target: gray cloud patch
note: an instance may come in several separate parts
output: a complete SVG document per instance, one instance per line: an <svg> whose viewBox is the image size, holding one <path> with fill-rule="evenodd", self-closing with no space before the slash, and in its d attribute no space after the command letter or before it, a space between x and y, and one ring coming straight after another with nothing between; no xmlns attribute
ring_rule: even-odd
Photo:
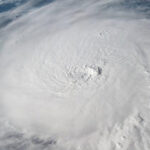
<svg viewBox="0 0 150 150"><path fill-rule="evenodd" d="M37 8L42 7L51 3L55 1L53 0L36 0L38 1L33 0L29 1L31 0L19 0L21 1L17 0L19 1L11 1L3 2L3 0L0 4L0 28L7 26L8 24L16 20L22 16L26 14L33 9Z"/></svg>
<svg viewBox="0 0 150 150"><path fill-rule="evenodd" d="M107 4L105 8L109 10L110 9L116 9L116 11L128 11L133 12L133 11L142 15L143 15L143 17L149 18L150 14L150 1L148 0L131 0L133 1L127 0L122 0L124 1L113 2L109 4Z"/></svg>
<svg viewBox="0 0 150 150"><path fill-rule="evenodd" d="M150 14L150 1L148 0L142 1L144 0L135 0L131 1L127 0L119 0L121 1L116 0L114 1L107 2L107 1L103 3L100 1L91 1L83 2L85 1L78 2L70 1L66 2L68 3L61 1L58 3L62 3L62 7L64 2L65 3L66 3L67 9L73 8L79 5L80 5L79 9L79 11L81 7L83 7L81 11L84 11L84 9L86 10L94 6L95 10L93 12L93 16L95 16L97 15L101 17L121 17L144 18L149 18ZM33 10L31 9L39 8L58 1L59 0L37 0L39 1L31 0L32 1L25 0L22 0L18 1L9 1L6 3L3 2L3 0L0 4L0 13L0 27L4 27L13 21L17 19L31 11ZM135 15L131 15L130 13L133 13L134 11ZM128 17L127 14L127 10L128 12ZM5 13L6 10L6 15Z"/></svg>
<svg viewBox="0 0 150 150"><path fill-rule="evenodd" d="M48 138L42 138L35 135L30 136L27 134L23 133L7 122L8 121L1 120L0 123L0 150L31 150L29 149L36 150L43 150L52 149L50 148L55 147L56 141L54 139Z"/></svg>

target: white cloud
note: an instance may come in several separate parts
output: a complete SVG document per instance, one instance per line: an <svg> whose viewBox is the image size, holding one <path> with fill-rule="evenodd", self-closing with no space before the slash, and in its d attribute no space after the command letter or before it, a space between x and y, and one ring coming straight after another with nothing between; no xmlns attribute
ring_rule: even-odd
<svg viewBox="0 0 150 150"><path fill-rule="evenodd" d="M148 51L150 44L149 36L150 21L146 17L147 13L142 13L136 9L130 9L124 6L128 1L106 1L90 0L86 1L64 0L57 0L41 8L33 8L30 2L18 7L11 12L20 14L23 9L29 11L5 27L1 28L0 33L0 101L1 109L0 113L4 121L1 122L1 129L4 133L0 135L1 140L0 145L0 149L27 149L32 150L51 149L68 150L77 149L94 150L99 149L108 150L117 149L130 150L137 149L148 150L149 146L149 136L147 132L149 129L149 87L150 81L149 77L150 61L150 52ZM7 16L10 12L7 12L2 15ZM101 67L101 73L98 72Z"/></svg>

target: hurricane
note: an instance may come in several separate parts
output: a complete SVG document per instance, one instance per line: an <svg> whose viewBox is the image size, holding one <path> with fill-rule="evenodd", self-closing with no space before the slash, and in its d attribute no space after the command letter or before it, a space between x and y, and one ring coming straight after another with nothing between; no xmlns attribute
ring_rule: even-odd
<svg viewBox="0 0 150 150"><path fill-rule="evenodd" d="M0 150L150 150L150 0L0 0Z"/></svg>

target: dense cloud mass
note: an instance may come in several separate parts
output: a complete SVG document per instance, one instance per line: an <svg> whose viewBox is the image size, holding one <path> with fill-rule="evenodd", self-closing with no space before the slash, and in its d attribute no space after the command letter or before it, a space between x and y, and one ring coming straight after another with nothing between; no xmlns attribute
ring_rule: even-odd
<svg viewBox="0 0 150 150"><path fill-rule="evenodd" d="M150 150L150 47L150 0L47 0L0 0L0 150Z"/></svg>

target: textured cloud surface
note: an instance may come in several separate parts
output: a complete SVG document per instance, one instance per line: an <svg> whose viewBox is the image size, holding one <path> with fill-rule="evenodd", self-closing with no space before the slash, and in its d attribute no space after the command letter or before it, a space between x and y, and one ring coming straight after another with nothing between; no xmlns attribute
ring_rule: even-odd
<svg viewBox="0 0 150 150"><path fill-rule="evenodd" d="M39 0L0 0L0 118L0 150L104 150L150 150L150 49L150 0L134 0L132 1L126 0Z"/></svg>

